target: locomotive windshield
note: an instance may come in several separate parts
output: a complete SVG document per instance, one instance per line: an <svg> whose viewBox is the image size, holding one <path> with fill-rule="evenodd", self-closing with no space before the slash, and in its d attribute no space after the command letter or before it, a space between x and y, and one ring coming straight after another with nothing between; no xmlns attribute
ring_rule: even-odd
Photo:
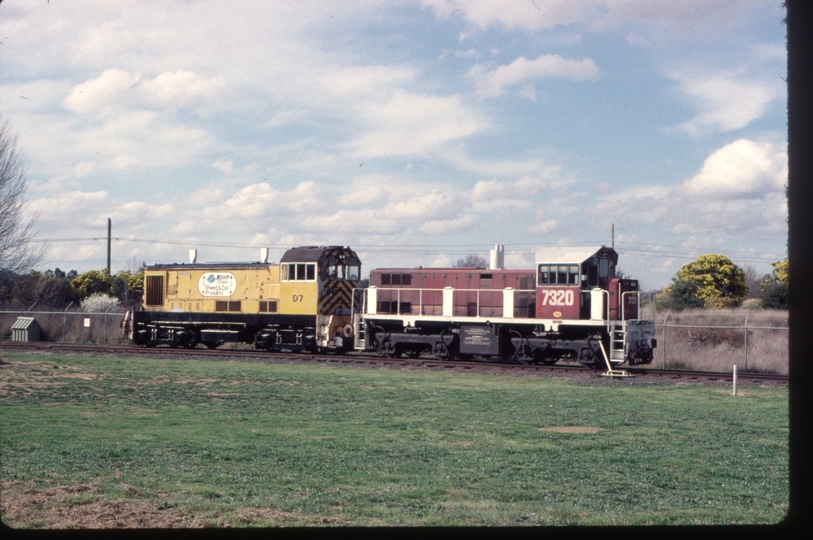
<svg viewBox="0 0 813 540"><path fill-rule="evenodd" d="M600 258L593 257L587 261L586 265L587 267L588 285L591 287L597 287L599 284L599 279L608 279L614 277L615 271L614 273L615 268L607 258Z"/></svg>
<svg viewBox="0 0 813 540"><path fill-rule="evenodd" d="M573 264L540 264L538 268L538 285L551 284L579 285L579 265Z"/></svg>
<svg viewBox="0 0 813 540"><path fill-rule="evenodd" d="M353 258L349 258L342 260L336 260L336 258L331 256L327 268L327 274L329 279L343 281L341 280L355 281L359 281L360 271L360 260Z"/></svg>

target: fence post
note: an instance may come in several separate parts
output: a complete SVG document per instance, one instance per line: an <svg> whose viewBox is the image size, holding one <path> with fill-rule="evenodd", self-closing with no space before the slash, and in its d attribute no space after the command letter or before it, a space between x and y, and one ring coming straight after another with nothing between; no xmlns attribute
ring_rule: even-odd
<svg viewBox="0 0 813 540"><path fill-rule="evenodd" d="M67 311L71 306L74 302L73 301L69 303L64 312L63 321L63 331L60 342L64 342L65 332L66 323Z"/></svg>
<svg viewBox="0 0 813 540"><path fill-rule="evenodd" d="M735 396L737 395L737 385L738 381L737 370L737 364L733 365L733 380L732 395Z"/></svg>
<svg viewBox="0 0 813 540"><path fill-rule="evenodd" d="M747 311L744 325L744 370L747 371L748 367L748 351L747 326L748 318L750 314L750 310Z"/></svg>
<svg viewBox="0 0 813 540"><path fill-rule="evenodd" d="M666 337L665 339L666 331L666 322L671 311L672 310L667 310L667 313L664 319L663 326L663 332L662 336L663 346L663 352L662 369L665 369L666 351Z"/></svg>
<svg viewBox="0 0 813 540"><path fill-rule="evenodd" d="M110 305L105 312L104 317L104 329L103 333L104 339L104 344L107 344L106 331L107 321L107 317L109 310L114 306Z"/></svg>

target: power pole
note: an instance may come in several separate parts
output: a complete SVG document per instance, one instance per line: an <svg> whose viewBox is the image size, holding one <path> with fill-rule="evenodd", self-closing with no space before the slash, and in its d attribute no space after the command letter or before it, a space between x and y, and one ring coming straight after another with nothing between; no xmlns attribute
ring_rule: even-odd
<svg viewBox="0 0 813 540"><path fill-rule="evenodd" d="M611 248L614 249L614 223L610 226L612 226L611 233ZM108 265L109 267L109 262Z"/></svg>
<svg viewBox="0 0 813 540"><path fill-rule="evenodd" d="M111 267L111 241L112 223L110 218L108 218L108 225L107 248L107 269L108 275L110 275Z"/></svg>

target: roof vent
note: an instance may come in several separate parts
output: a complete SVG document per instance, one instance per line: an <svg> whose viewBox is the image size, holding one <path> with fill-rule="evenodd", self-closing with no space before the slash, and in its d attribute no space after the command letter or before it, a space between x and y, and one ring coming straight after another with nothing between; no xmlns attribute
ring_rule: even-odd
<svg viewBox="0 0 813 540"><path fill-rule="evenodd" d="M195 249L190 249L189 252L189 260L191 264L195 264L196 263L197 255L197 250Z"/></svg>

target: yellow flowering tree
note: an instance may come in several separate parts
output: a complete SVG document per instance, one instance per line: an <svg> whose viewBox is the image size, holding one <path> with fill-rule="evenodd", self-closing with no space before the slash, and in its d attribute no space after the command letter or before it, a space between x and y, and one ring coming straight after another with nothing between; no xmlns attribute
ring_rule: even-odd
<svg viewBox="0 0 813 540"><path fill-rule="evenodd" d="M735 264L728 258L722 255L710 254L701 256L696 260L683 266L673 278L673 282L690 282L696 284L697 288L695 294L698 299L702 300L705 306L709 308L718 308L735 307L740 305L748 291L745 281L744 271Z"/></svg>
<svg viewBox="0 0 813 540"><path fill-rule="evenodd" d="M771 273L771 278L775 281L787 285L788 283L788 258L786 257L785 259L772 263L771 263L774 269Z"/></svg>

